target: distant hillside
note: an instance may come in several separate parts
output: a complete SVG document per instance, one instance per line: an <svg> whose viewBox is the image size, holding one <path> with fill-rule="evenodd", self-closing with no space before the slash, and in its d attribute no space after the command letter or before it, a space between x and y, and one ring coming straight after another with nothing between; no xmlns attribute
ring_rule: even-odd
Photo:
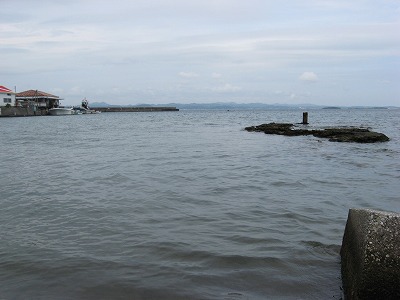
<svg viewBox="0 0 400 300"><path fill-rule="evenodd" d="M105 102L92 102L94 103L89 103L89 106L92 107L111 107L115 105L111 105Z"/></svg>
<svg viewBox="0 0 400 300"><path fill-rule="evenodd" d="M128 107L175 107L179 109L206 109L204 110L213 109L222 109L226 110L233 109L239 109L243 110L248 109L293 109L310 108L308 109L317 108L323 107L321 106L310 104L293 105L287 104L274 104L252 103L242 103L226 102L204 103L191 103L187 104L181 103L155 104L149 104L125 105L114 105L103 102L94 102L90 103L90 107Z"/></svg>
<svg viewBox="0 0 400 300"><path fill-rule="evenodd" d="M109 104L105 102L94 102L90 103L90 107L157 107L175 107L180 110L189 109L199 109L208 110L212 109L231 110L237 109L238 110L251 110L264 109L275 110L290 109L386 109L390 108L394 109L398 109L398 107L380 107L358 106L351 107L329 106L324 105L304 104L275 104L253 103L244 103L226 102L204 103L191 103L187 104L183 103L154 104L150 104L122 105L115 105Z"/></svg>
<svg viewBox="0 0 400 300"><path fill-rule="evenodd" d="M249 109L247 110L262 109L283 109L310 108L319 108L319 106L308 104L296 105L274 104L252 103L248 103L220 102L215 103L192 103L188 104L172 103L168 105L174 106L180 109L222 109L227 110L232 109L244 110Z"/></svg>

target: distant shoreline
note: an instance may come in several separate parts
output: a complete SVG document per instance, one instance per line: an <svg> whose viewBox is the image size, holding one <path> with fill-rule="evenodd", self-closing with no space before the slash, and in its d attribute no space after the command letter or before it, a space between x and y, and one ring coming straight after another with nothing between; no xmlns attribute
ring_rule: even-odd
<svg viewBox="0 0 400 300"><path fill-rule="evenodd" d="M297 109L301 110L310 109L349 109L400 109L400 107L390 106L385 106L379 107L373 106L332 106L308 104L300 104L296 105L290 104L275 104L253 103L242 103L226 102L204 103L190 103L186 104L182 103L154 104L121 105L114 105L103 102L94 102L89 106L96 109L100 108L104 109L108 108L113 109L128 108L134 110L139 108L142 109L161 109L167 107L172 107L178 109L207 109L242 110L258 110L263 109L278 110Z"/></svg>

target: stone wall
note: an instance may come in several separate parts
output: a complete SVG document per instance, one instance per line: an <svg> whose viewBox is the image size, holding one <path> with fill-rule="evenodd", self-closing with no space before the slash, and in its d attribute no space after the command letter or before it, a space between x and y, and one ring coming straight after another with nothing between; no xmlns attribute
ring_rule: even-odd
<svg viewBox="0 0 400 300"><path fill-rule="evenodd" d="M42 110L34 110L34 108L26 107L28 108L22 107L0 107L0 117L16 117L29 116L46 115L48 111Z"/></svg>

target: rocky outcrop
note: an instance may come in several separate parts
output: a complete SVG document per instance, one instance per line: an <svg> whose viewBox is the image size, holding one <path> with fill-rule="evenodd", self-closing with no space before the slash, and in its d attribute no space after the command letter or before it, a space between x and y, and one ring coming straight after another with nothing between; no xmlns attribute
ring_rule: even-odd
<svg viewBox="0 0 400 300"><path fill-rule="evenodd" d="M365 128L355 128L351 127L341 128L333 128L317 130L310 130L299 128L294 128L294 124L286 123L269 123L256 126L245 127L245 130L251 132L263 132L266 134L273 134L290 136L311 135L321 138L327 138L331 141L340 142L348 142L367 143L384 142L389 141L389 138L385 135L381 133L375 132Z"/></svg>

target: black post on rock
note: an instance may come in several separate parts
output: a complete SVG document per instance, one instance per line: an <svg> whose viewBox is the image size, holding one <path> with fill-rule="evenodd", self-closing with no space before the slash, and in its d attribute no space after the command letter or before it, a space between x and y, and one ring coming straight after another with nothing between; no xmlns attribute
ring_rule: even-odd
<svg viewBox="0 0 400 300"><path fill-rule="evenodd" d="M308 112L303 112L303 119L302 124L309 124L308 121Z"/></svg>

